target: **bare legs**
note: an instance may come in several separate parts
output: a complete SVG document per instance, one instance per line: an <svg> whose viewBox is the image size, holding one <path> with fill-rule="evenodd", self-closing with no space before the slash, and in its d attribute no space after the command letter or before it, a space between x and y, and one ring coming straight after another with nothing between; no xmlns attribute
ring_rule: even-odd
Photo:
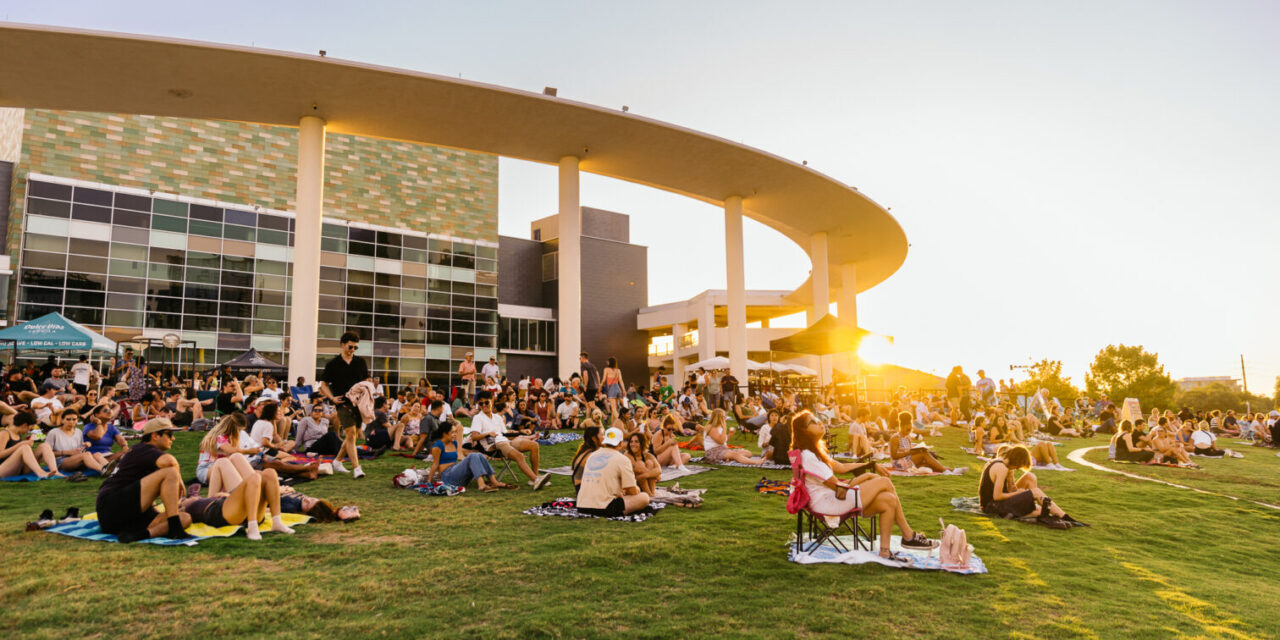
<svg viewBox="0 0 1280 640"><path fill-rule="evenodd" d="M167 515L177 514L181 519L181 523L184 528L190 524L190 516L180 511L180 503L179 498L183 489L181 476L177 466L162 468L144 477L140 482L140 495L139 514L151 508L158 496L164 505L164 513L158 515L148 526L148 532L152 537L165 536L169 531Z"/></svg>
<svg viewBox="0 0 1280 640"><path fill-rule="evenodd" d="M874 476L858 484L864 515L880 515L880 534L879 555L886 558L891 555L890 541L893 528L896 524L904 540L913 537L915 533L908 523L892 482L886 478Z"/></svg>
<svg viewBox="0 0 1280 640"><path fill-rule="evenodd" d="M1028 471L1023 474L1015 483L1015 487L1022 490L1027 490L1031 491L1037 502L1037 506L1028 516L1032 517L1041 515L1042 511L1041 504L1047 496L1038 486L1038 480L1034 474ZM1050 503L1050 515L1061 517L1066 513L1055 503Z"/></svg>
<svg viewBox="0 0 1280 640"><path fill-rule="evenodd" d="M11 453L0 465L0 477L6 477L16 475L21 475L27 471L33 472L39 477L44 478L55 474L57 470L51 463L49 468L53 471L46 472L40 467L36 454L28 440L18 444L19 449Z"/></svg>
<svg viewBox="0 0 1280 640"><path fill-rule="evenodd" d="M1033 457L1039 465L1059 465L1059 460L1055 448L1051 442L1043 441L1033 446L1031 452Z"/></svg>
<svg viewBox="0 0 1280 640"><path fill-rule="evenodd" d="M857 457L864 457L872 454L873 449L867 436L862 433L849 434L849 444L848 451Z"/></svg>
<svg viewBox="0 0 1280 640"><path fill-rule="evenodd" d="M62 462L59 468L62 470L73 470L81 468L87 468L96 471L101 472L103 467L107 464L107 459L100 454L85 451L81 453L65 457Z"/></svg>
<svg viewBox="0 0 1280 640"><path fill-rule="evenodd" d="M728 449L724 456L725 459L746 465L760 465L766 462L763 458L754 458L749 451L742 449Z"/></svg>
<svg viewBox="0 0 1280 640"><path fill-rule="evenodd" d="M919 467L926 467L937 473L943 473L950 470L939 462L927 451L919 451L909 455L914 466Z"/></svg>
<svg viewBox="0 0 1280 640"><path fill-rule="evenodd" d="M540 468L540 446L533 438L525 437L520 437L510 442L517 451L529 453L529 458L535 478Z"/></svg>

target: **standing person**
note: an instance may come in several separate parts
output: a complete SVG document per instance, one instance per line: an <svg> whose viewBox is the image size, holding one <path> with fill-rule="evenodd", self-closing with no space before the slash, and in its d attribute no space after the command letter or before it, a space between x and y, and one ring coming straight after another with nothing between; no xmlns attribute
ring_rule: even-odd
<svg viewBox="0 0 1280 640"><path fill-rule="evenodd" d="M465 394L465 398L464 402L469 406L474 402L476 391L476 369L472 352L467 352L458 369L458 373L461 379Z"/></svg>
<svg viewBox="0 0 1280 640"><path fill-rule="evenodd" d="M649 504L649 496L639 490L631 461L617 449L624 439L623 431L611 427L605 432L601 447L591 453L584 464L581 484L577 496L577 508L581 512L602 517L618 517L645 509Z"/></svg>
<svg viewBox="0 0 1280 640"><path fill-rule="evenodd" d="M985 371L980 369L977 373L979 379L975 386L978 393L980 401L983 406L994 406L997 402L997 392L996 383L985 374Z"/></svg>
<svg viewBox="0 0 1280 640"><path fill-rule="evenodd" d="M87 393L93 371L92 366L88 364L86 355L81 355L78 362L71 367L72 380L72 384L77 394L83 395Z"/></svg>
<svg viewBox="0 0 1280 640"><path fill-rule="evenodd" d="M363 478L365 473L360 465L356 444L361 422L360 414L345 394L354 386L370 378L367 362L361 357L356 355L360 339L356 333L348 331L340 337L341 353L327 362L321 376L319 391L336 406L335 421L337 429L343 436L343 443L333 462L334 470L343 473L347 472L340 459L345 455L354 466L353 478Z"/></svg>
<svg viewBox="0 0 1280 640"><path fill-rule="evenodd" d="M482 367L481 371L482 379L486 380L491 378L495 381L501 380L501 372L496 360L496 356L490 356L487 363Z"/></svg>
<svg viewBox="0 0 1280 640"><path fill-rule="evenodd" d="M97 495L96 506L100 526L105 533L115 534L120 542L125 543L160 536L181 540L191 538L185 532L185 527L191 523L189 515L180 511L179 499L183 491L182 479L178 462L168 451L173 443L173 424L166 419L152 419L143 427L140 443L123 456L114 471L103 482ZM164 514L158 514L152 506L157 498L161 499L165 508Z"/></svg>
<svg viewBox="0 0 1280 640"><path fill-rule="evenodd" d="M598 369L589 360L589 354L585 351L580 353L580 374L583 385L583 397L584 407L588 410L595 409L595 399L598 392L601 378Z"/></svg>
<svg viewBox="0 0 1280 640"><path fill-rule="evenodd" d="M603 383L602 389L604 393L609 412L616 415L618 411L618 404L623 397L624 384L621 371L617 364L616 358L609 357L602 375Z"/></svg>
<svg viewBox="0 0 1280 640"><path fill-rule="evenodd" d="M963 383L962 378L966 378L962 371L962 367L957 365L953 367L951 372L946 379L945 383L946 397L951 421L954 425L959 422L961 418L961 405L962 389Z"/></svg>

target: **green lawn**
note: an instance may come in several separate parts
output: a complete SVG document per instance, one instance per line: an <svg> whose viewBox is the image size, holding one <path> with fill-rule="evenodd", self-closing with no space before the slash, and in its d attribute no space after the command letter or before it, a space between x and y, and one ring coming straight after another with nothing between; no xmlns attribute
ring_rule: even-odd
<svg viewBox="0 0 1280 640"><path fill-rule="evenodd" d="M353 524L304 525L292 537L270 534L256 544L241 537L206 541L191 549L97 543L21 530L42 508L91 510L98 481L0 484L0 638L289 636L294 637L670 637L1099 638L1270 638L1280 636L1280 590L1279 511L1095 471L1041 472L1041 484L1074 516L1095 526L1061 532L950 511L950 497L977 494L976 460L957 450L963 436L951 431L934 442L950 463L974 466L968 476L894 479L911 522L928 533L936 533L939 516L962 526L991 573L977 576L895 570L877 566L799 566L786 561L786 543L795 523L780 497L759 495L752 488L761 475L784 480L790 472L722 469L681 480L683 486L709 488L703 509L668 509L643 524L530 517L519 512L532 504L570 493L568 478L555 476L549 489L437 498L391 488L390 477L412 461L390 457L366 463L367 480L338 476L301 486L307 493L361 506L363 520ZM1141 467L1141 472L1275 503L1280 459L1268 451L1250 450L1244 460L1208 461L1203 472ZM175 451L190 475L198 434L180 434ZM544 466L567 465L576 443L544 448ZM1100 442L1076 440L1060 448L1063 460L1070 449Z"/></svg>

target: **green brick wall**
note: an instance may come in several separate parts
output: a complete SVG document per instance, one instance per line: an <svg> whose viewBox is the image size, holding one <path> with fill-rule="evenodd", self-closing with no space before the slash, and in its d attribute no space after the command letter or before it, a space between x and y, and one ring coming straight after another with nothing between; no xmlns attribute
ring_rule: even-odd
<svg viewBox="0 0 1280 640"><path fill-rule="evenodd" d="M9 254L17 257L26 173L32 172L288 211L293 209L297 129L222 121L41 110L25 111L21 155L16 170L7 241ZM497 241L497 156L395 141L330 134L326 135L325 216L462 238Z"/></svg>

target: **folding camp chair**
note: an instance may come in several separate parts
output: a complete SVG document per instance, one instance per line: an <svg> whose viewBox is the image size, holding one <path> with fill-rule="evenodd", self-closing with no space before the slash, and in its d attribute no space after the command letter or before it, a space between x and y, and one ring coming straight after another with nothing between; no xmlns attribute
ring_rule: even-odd
<svg viewBox="0 0 1280 640"><path fill-rule="evenodd" d="M490 450L486 450L478 444L467 442L462 445L463 449L482 454L490 461L490 465L494 470L494 478L499 482L507 482L506 478L509 477L513 480L517 480L516 472L511 467L511 460L505 457L501 451L496 447Z"/></svg>
<svg viewBox="0 0 1280 640"><path fill-rule="evenodd" d="M843 533L851 535L855 549L871 551L872 546L873 532L877 531L878 516L868 516L869 526L864 526L861 507L841 514L826 514L817 512L810 501L805 501L803 505L797 505L794 500L789 500L786 508L796 514L796 528L795 551L799 553L813 552L825 544L845 554L850 550L838 537ZM803 486L805 478L798 450L790 452L793 467L792 492L797 491L796 486ZM829 519L837 520L836 524L830 524Z"/></svg>

